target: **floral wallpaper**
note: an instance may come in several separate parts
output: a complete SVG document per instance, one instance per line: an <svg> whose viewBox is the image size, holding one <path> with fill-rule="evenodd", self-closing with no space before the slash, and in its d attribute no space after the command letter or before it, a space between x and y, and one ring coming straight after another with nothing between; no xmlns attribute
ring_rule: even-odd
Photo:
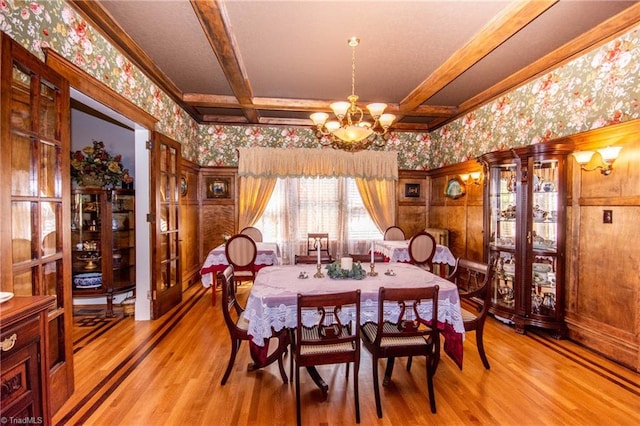
<svg viewBox="0 0 640 426"><path fill-rule="evenodd" d="M562 66L430 133L391 133L384 150L397 151L399 168L410 170L431 169L468 160L486 152L532 144L624 121L640 118L640 26L599 48ZM181 142L183 157L201 165L212 166L237 166L237 147L261 147L307 148L320 146L310 128L212 125L199 125L94 29L63 0L34 1L0 0L0 29L43 60L42 47L50 47L100 81L123 95L158 119L155 130Z"/></svg>

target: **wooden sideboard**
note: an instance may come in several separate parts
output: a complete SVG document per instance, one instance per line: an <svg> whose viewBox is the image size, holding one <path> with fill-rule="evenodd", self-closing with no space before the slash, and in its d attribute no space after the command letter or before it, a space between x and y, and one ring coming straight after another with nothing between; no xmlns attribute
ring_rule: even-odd
<svg viewBox="0 0 640 426"><path fill-rule="evenodd" d="M55 296L28 296L26 297L16 297L0 305L0 344L1 384L0 417L10 423L37 424L50 425L51 421L49 405L49 371L47 361L48 347L47 328L47 312L54 307Z"/></svg>

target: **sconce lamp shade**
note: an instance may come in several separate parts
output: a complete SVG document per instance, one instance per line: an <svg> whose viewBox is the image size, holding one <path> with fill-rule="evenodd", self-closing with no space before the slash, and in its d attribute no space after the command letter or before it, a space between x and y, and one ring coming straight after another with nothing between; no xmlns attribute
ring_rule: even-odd
<svg viewBox="0 0 640 426"><path fill-rule="evenodd" d="M578 164L583 165L588 164L591 159L593 155L596 152L592 151L579 151L572 154L575 158L578 163Z"/></svg>
<svg viewBox="0 0 640 426"><path fill-rule="evenodd" d="M608 146L610 147L603 148L598 150L598 151L602 157L603 161L608 164L611 163L616 160L622 147L620 146Z"/></svg>

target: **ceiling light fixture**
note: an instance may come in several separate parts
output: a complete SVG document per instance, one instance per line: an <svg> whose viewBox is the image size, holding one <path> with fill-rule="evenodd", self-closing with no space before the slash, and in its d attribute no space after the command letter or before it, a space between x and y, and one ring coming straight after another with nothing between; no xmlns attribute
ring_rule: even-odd
<svg viewBox="0 0 640 426"><path fill-rule="evenodd" d="M373 119L373 123L364 120L364 112L356 103L359 98L355 93L355 47L359 45L360 40L354 36L348 40L348 44L352 49L352 90L351 95L347 97L348 102L334 102L330 106L337 119L328 121L329 115L323 112L312 113L310 117L316 127L316 134L321 144L348 151L359 151L367 148L375 142L375 146L384 146L385 141L377 138L386 134L390 126L396 118L394 114L384 114L387 105L383 103L371 103L366 107Z"/></svg>

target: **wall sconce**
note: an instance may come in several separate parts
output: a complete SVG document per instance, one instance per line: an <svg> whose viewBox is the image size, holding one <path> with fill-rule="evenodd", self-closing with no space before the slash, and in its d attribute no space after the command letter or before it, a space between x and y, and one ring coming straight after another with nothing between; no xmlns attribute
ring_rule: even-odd
<svg viewBox="0 0 640 426"><path fill-rule="evenodd" d="M482 173L480 172L471 172L473 173L465 174L461 174L460 177L463 182L467 185L472 184L479 185Z"/></svg>
<svg viewBox="0 0 640 426"><path fill-rule="evenodd" d="M616 146L605 147L596 151L600 154L601 162L603 164L598 164L591 168L587 168L586 166L591 160L595 152L593 151L579 151L572 154L583 171L592 171L597 169L601 169L601 173L606 176L610 174L612 170L612 165L617 158L622 147Z"/></svg>

